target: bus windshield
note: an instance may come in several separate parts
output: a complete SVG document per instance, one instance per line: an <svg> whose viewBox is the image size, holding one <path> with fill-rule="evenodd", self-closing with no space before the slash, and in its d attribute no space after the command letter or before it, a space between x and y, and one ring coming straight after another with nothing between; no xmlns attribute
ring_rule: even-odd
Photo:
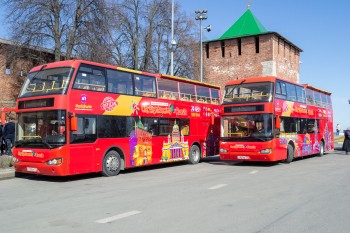
<svg viewBox="0 0 350 233"><path fill-rule="evenodd" d="M223 102L225 104L235 103L262 102L270 102L272 101L273 91L273 83L269 82L262 82L258 83L244 83L228 86L225 87L225 92Z"/></svg>
<svg viewBox="0 0 350 233"><path fill-rule="evenodd" d="M65 111L60 110L56 111L40 111L36 112L22 113L18 114L18 122L16 138L16 148L23 148L27 147L34 148L55 148L64 145L66 142L66 122Z"/></svg>
<svg viewBox="0 0 350 233"><path fill-rule="evenodd" d="M226 116L222 118L222 124L223 130L222 141L237 141L242 142L265 141L272 140L273 136L272 119L272 114L262 114L256 115L250 114L252 115L244 115Z"/></svg>
<svg viewBox="0 0 350 233"><path fill-rule="evenodd" d="M41 70L34 72L29 73L27 78L20 93L19 97L27 97L43 95L58 94L63 94L65 93L69 83L69 80L73 72L73 69L68 67L63 67L59 68L56 68Z"/></svg>

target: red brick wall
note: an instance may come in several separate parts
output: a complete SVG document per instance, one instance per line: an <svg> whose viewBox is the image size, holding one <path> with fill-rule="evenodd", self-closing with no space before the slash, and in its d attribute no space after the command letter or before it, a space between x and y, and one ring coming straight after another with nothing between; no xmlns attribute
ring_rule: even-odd
<svg viewBox="0 0 350 233"><path fill-rule="evenodd" d="M29 49L24 49L16 53L13 52L19 47L15 47L12 45L0 43L0 109L3 107L14 107L14 106L22 85L30 69L34 66L39 64L43 64L48 62L52 62L54 58L53 54L51 54L44 52L39 52L35 50ZM6 75L6 68L10 68L11 73ZM22 70L22 76L20 75Z"/></svg>
<svg viewBox="0 0 350 233"><path fill-rule="evenodd" d="M221 86L222 87L230 80L256 76L276 76L294 81L299 81L299 52L288 44L287 41L284 46L284 40L280 39L274 34L259 35L259 53L256 53L255 40L255 36L241 38L241 55L238 55L238 39L229 39L225 41L225 56L222 58L221 41L209 42L209 58L207 58L206 44L203 45L203 81ZM280 41L280 45L278 47L278 41Z"/></svg>
<svg viewBox="0 0 350 233"><path fill-rule="evenodd" d="M15 100L14 98L14 94L13 93L17 91L13 89L12 82L12 75L7 75L6 72L6 56L3 48L1 45L0 50L0 99L0 108L5 107L13 107L13 104Z"/></svg>

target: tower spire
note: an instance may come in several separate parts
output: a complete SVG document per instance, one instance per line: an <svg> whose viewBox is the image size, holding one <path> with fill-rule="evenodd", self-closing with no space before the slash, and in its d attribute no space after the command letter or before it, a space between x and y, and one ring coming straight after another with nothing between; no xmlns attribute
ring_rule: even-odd
<svg viewBox="0 0 350 233"><path fill-rule="evenodd" d="M249 0L247 7L247 9L250 9L251 3L252 5L252 0Z"/></svg>

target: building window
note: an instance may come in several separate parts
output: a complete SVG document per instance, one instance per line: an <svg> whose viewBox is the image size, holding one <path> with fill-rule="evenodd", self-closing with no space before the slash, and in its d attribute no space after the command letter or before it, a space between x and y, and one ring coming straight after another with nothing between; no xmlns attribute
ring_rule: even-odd
<svg viewBox="0 0 350 233"><path fill-rule="evenodd" d="M208 42L205 46L206 46L205 50L206 48L206 58L209 59L209 44Z"/></svg>
<svg viewBox="0 0 350 233"><path fill-rule="evenodd" d="M241 51L242 53L241 48L241 38L239 38L237 39L238 47L238 55L241 55Z"/></svg>
<svg viewBox="0 0 350 233"><path fill-rule="evenodd" d="M11 69L10 68L6 68L6 73L5 71L6 75L10 75L11 73Z"/></svg>
<svg viewBox="0 0 350 233"><path fill-rule="evenodd" d="M259 48L260 50L259 46L260 48L259 43L259 37L257 37L259 36L255 37L255 47L256 53L259 53Z"/></svg>
<svg viewBox="0 0 350 233"><path fill-rule="evenodd" d="M222 56L224 59L225 55L225 41L221 41L221 50Z"/></svg>

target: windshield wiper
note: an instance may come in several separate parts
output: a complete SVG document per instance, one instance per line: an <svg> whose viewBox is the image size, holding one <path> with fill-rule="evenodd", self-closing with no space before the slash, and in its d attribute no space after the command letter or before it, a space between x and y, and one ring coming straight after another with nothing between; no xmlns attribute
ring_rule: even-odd
<svg viewBox="0 0 350 233"><path fill-rule="evenodd" d="M231 88L232 88L230 92L225 95L224 98L230 98L228 97L226 96L230 96L232 94L233 97L233 91L237 88L239 88L242 84L246 82L246 79L245 79L243 80L238 84L232 86Z"/></svg>
<svg viewBox="0 0 350 233"><path fill-rule="evenodd" d="M17 141L15 146L19 148L21 148L31 145L43 144L46 149L52 149L53 147L49 144L43 140L41 139L30 139L26 140L23 140Z"/></svg>

